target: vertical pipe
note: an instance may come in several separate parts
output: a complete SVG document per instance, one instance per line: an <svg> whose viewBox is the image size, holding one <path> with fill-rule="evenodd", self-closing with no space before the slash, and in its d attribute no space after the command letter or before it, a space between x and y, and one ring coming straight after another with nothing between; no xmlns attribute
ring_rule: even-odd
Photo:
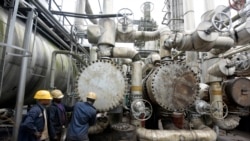
<svg viewBox="0 0 250 141"><path fill-rule="evenodd" d="M93 47L91 47L90 50L90 62L97 60L97 49L99 49L95 46Z"/></svg>
<svg viewBox="0 0 250 141"><path fill-rule="evenodd" d="M187 31L194 31L195 27L195 20L194 13L193 0L184 0L184 6L183 4L185 12L183 13L185 13L184 18L185 23L184 24L184 30ZM186 54L186 62L190 67L191 65L192 70L196 73L198 73L199 67L198 62L197 64L198 60L198 53L191 51L187 51Z"/></svg>
<svg viewBox="0 0 250 141"><path fill-rule="evenodd" d="M205 0L205 4L204 2L205 6L205 11L213 10L215 6L214 5L214 0Z"/></svg>
<svg viewBox="0 0 250 141"><path fill-rule="evenodd" d="M103 0L103 14L113 14L113 0Z"/></svg>
<svg viewBox="0 0 250 141"><path fill-rule="evenodd" d="M14 11L10 10L12 13L7 17L12 17L9 20L7 25L10 25L8 26L7 37L7 44L10 45L12 44L14 35L14 31L16 20L17 12L19 4L19 0L15 0L15 1L16 2L12 1L14 5ZM3 48L1 60L2 60L0 66L0 72L1 70L0 79L0 96L1 98L2 89L4 69L4 64L6 51L8 51L8 48Z"/></svg>
<svg viewBox="0 0 250 141"><path fill-rule="evenodd" d="M223 102L222 95L222 88L220 84L220 82L212 82L210 85L209 89L210 99L211 105L215 106L219 106L215 108L217 108L221 110L217 110L216 113L213 114L217 117L222 117L223 115L223 110L220 109L223 109L222 100ZM216 102L218 103L215 103Z"/></svg>
<svg viewBox="0 0 250 141"><path fill-rule="evenodd" d="M83 14L87 13L85 11L86 4L86 0L77 0L76 3L76 13L79 14ZM77 32L81 32L80 33L84 32L84 27L82 26L86 25L84 23L84 19L82 18L75 18L75 20L74 24L77 29Z"/></svg>
<svg viewBox="0 0 250 141"><path fill-rule="evenodd" d="M140 61L137 61L132 63L132 77L131 75L132 79L131 90L132 101L139 99L142 99L142 65ZM142 127L142 126L141 122L135 119L134 119L130 122L133 122L131 123L137 127Z"/></svg>
<svg viewBox="0 0 250 141"><path fill-rule="evenodd" d="M195 20L194 11L193 0L183 0L184 4L183 3L184 9L184 15L185 13L184 18L184 22L185 20L184 25L185 31L193 31L195 28Z"/></svg>
<svg viewBox="0 0 250 141"><path fill-rule="evenodd" d="M27 57L23 57L22 59L22 63L21 70L20 79L19 83L18 92L16 104L16 111L14 128L13 133L13 141L16 141L18 136L19 127L22 119L22 114L25 90L26 78L28 62L28 58ZM28 13L27 22L26 20L26 25L25 29L26 29L24 37L23 46L24 50L29 50L29 46L32 33L32 29L33 19L34 12L33 9L29 9L31 10ZM23 55L26 56L28 55L28 52L25 51Z"/></svg>

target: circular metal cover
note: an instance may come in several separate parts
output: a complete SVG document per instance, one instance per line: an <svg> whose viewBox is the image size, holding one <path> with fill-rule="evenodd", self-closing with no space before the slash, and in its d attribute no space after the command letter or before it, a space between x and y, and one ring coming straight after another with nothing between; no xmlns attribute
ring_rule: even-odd
<svg viewBox="0 0 250 141"><path fill-rule="evenodd" d="M238 78L228 81L225 85L225 91L228 96L237 104L241 106L246 107L250 106L250 87L249 89L250 84L250 80L246 78Z"/></svg>
<svg viewBox="0 0 250 141"><path fill-rule="evenodd" d="M120 68L112 62L108 60L97 60L89 65L89 66L83 68L82 72L79 75L77 82L77 90L79 94L83 101L85 101L87 93L91 91L96 93L97 97L96 101L95 101L94 105L97 110L101 112L105 112L110 110L116 107L122 102L124 93L125 91L125 80L122 72Z"/></svg>
<svg viewBox="0 0 250 141"><path fill-rule="evenodd" d="M154 72L152 73L147 82L147 88L149 96L150 99L162 107L167 110L174 111L182 111L187 108L193 104L198 94L199 85L198 80L198 78L194 72L187 66L181 63L177 62L168 62L170 63L162 64L160 67L156 68Z"/></svg>

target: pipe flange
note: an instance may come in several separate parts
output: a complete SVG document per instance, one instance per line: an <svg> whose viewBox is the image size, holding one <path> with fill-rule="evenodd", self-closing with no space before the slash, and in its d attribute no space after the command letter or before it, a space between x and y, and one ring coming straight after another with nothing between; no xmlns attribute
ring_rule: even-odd
<svg viewBox="0 0 250 141"><path fill-rule="evenodd" d="M185 109L190 107L198 96L199 88L199 79L195 73L193 72L191 68L183 63L179 62L165 62L167 63L163 64L157 68L155 70L151 75L147 82L147 91L148 89L150 99L154 102L162 107L166 110L173 111L184 111Z"/></svg>
<svg viewBox="0 0 250 141"><path fill-rule="evenodd" d="M91 63L85 67L83 67L79 73L76 83L76 90L83 101L85 101L85 100L87 93L91 91L96 93L97 97L97 99L94 104L97 110L101 112L105 112L113 109L122 103L124 92L125 94L125 78L121 68L113 62L109 60L98 60Z"/></svg>

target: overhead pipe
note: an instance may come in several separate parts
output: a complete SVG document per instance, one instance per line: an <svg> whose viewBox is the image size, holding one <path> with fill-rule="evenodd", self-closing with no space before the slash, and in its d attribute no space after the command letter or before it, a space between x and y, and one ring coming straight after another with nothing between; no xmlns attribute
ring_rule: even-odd
<svg viewBox="0 0 250 141"><path fill-rule="evenodd" d="M64 49L70 50L70 46L66 43L65 42L64 40L63 40L54 32L39 18L37 18L37 21L39 25L49 33L49 35L56 39L56 40L61 44L59 45L64 47ZM39 28L41 31L43 30Z"/></svg>
<svg viewBox="0 0 250 141"><path fill-rule="evenodd" d="M50 77L49 84L50 84L49 87L51 89L55 88L54 87L55 76L56 62L55 63L56 59L56 55L59 54L65 54L73 56L73 57L86 66L86 64L80 57L73 53L68 51L64 51L56 50L57 51L53 51L52 55L50 71L50 75L49 79Z"/></svg>
<svg viewBox="0 0 250 141"><path fill-rule="evenodd" d="M66 30L59 22L60 21L56 20L54 16L38 1L36 0L30 0L31 3L35 5L38 10L39 11L40 11L44 14L47 19L48 17L48 20L52 23L54 27L60 29L58 30L63 33L60 33L63 35L68 39L72 38L70 36L70 35Z"/></svg>

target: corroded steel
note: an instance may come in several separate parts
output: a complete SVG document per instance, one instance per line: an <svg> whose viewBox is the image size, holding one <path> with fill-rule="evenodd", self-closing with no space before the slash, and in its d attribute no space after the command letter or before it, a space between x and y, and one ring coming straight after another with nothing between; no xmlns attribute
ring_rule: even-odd
<svg viewBox="0 0 250 141"><path fill-rule="evenodd" d="M250 106L250 80L246 78L236 78L238 79L229 80L225 85L225 91L228 96L237 104L241 106L246 107Z"/></svg>
<svg viewBox="0 0 250 141"><path fill-rule="evenodd" d="M174 111L182 111L192 105L198 93L198 87L199 89L198 82L199 82L198 78L195 73L191 70L191 68L182 63L178 62L170 62L163 64L155 69L154 71L149 77L147 81L147 87L148 95L151 100L167 110Z"/></svg>

